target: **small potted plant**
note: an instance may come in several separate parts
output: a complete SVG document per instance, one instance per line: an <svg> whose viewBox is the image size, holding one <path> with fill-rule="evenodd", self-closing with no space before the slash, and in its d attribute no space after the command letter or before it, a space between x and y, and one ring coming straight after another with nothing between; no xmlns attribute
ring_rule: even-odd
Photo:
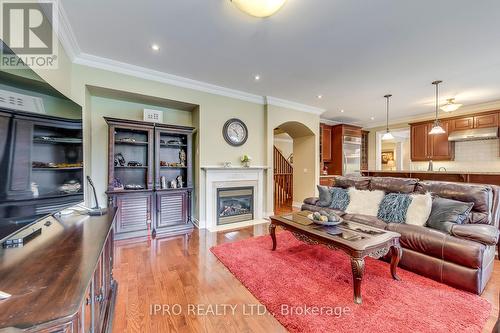
<svg viewBox="0 0 500 333"><path fill-rule="evenodd" d="M252 159L250 156L245 154L241 158L241 160L243 167L249 167L250 165L250 163Z"/></svg>

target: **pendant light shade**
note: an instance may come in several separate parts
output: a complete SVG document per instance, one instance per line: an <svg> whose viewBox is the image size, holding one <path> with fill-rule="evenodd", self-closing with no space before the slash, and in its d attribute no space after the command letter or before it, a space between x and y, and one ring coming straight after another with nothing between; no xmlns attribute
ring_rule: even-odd
<svg viewBox="0 0 500 333"><path fill-rule="evenodd" d="M253 16L262 18L271 16L279 10L284 4L287 0L229 0L232 2L241 10L246 13Z"/></svg>
<svg viewBox="0 0 500 333"><path fill-rule="evenodd" d="M462 106L462 104L456 103L454 98L450 98L452 99L448 99L446 104L441 107L440 109L446 112L451 112L455 111Z"/></svg>
<svg viewBox="0 0 500 333"><path fill-rule="evenodd" d="M442 81L438 80L431 83L436 86L436 93L435 114L435 120L432 128L429 133L431 135L435 135L442 134L446 133L444 129L441 126L441 124L438 118L439 102L439 92L438 87L441 82L442 84Z"/></svg>
<svg viewBox="0 0 500 333"><path fill-rule="evenodd" d="M389 128L389 100L392 95L390 94L388 94L383 97L386 98L386 133L382 136L382 140L393 140L394 138L394 137L390 131Z"/></svg>

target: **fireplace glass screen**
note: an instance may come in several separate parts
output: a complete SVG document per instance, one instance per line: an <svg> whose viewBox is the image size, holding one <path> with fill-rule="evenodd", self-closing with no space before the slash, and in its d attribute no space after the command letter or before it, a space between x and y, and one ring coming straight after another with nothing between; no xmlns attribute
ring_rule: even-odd
<svg viewBox="0 0 500 333"><path fill-rule="evenodd" d="M237 188L221 188L217 190L217 224L222 225L252 220L254 216L253 201L254 203L253 192L253 187L239 187Z"/></svg>

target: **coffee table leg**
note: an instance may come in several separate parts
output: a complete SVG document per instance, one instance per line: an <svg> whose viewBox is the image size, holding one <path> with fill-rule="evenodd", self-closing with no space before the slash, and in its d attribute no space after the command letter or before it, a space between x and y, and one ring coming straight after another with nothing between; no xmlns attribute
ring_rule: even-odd
<svg viewBox="0 0 500 333"><path fill-rule="evenodd" d="M271 236L273 244L272 251L276 250L276 248L277 244L275 231L276 227L277 226L272 223L269 226L269 232Z"/></svg>
<svg viewBox="0 0 500 333"><path fill-rule="evenodd" d="M362 303L361 289L361 285L364 273L364 269L365 265L364 259L358 258L351 258L351 263L353 278L354 297L354 301L357 305Z"/></svg>
<svg viewBox="0 0 500 333"><path fill-rule="evenodd" d="M396 271L401 257L402 255L402 250L400 246L392 246L391 249L391 274L393 278L394 279L399 281L401 280Z"/></svg>

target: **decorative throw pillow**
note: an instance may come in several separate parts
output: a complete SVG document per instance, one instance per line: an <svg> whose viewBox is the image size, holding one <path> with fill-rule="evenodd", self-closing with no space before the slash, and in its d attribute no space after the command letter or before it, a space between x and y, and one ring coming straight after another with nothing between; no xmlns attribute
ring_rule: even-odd
<svg viewBox="0 0 500 333"><path fill-rule="evenodd" d="M380 204L384 197L384 192L376 190L375 191L363 190L358 190L352 187L348 189L350 201L345 211L350 214L360 214L373 216L377 216Z"/></svg>
<svg viewBox="0 0 500 333"><path fill-rule="evenodd" d="M406 215L406 224L421 226L425 226L431 212L432 206L432 196L430 192L425 193L427 194L415 194L411 195L412 200L408 208Z"/></svg>
<svg viewBox="0 0 500 333"><path fill-rule="evenodd" d="M337 187L332 187L331 189L332 201L330 205L330 208L338 210L345 211L350 201L348 190L343 188Z"/></svg>
<svg viewBox="0 0 500 333"><path fill-rule="evenodd" d="M317 205L323 207L329 207L332 201L332 194L330 188L326 186L318 185L317 186L319 194L319 199L317 203L316 202Z"/></svg>
<svg viewBox="0 0 500 333"><path fill-rule="evenodd" d="M399 193L390 193L385 195L380 205L377 216L379 219L389 223L404 223L406 220L406 216L408 208L412 200L411 196L409 194Z"/></svg>
<svg viewBox="0 0 500 333"><path fill-rule="evenodd" d="M462 224L467 218L474 204L473 202L468 203L444 198L436 197L433 200L431 213L427 222L428 227L443 231L450 233L454 224Z"/></svg>

